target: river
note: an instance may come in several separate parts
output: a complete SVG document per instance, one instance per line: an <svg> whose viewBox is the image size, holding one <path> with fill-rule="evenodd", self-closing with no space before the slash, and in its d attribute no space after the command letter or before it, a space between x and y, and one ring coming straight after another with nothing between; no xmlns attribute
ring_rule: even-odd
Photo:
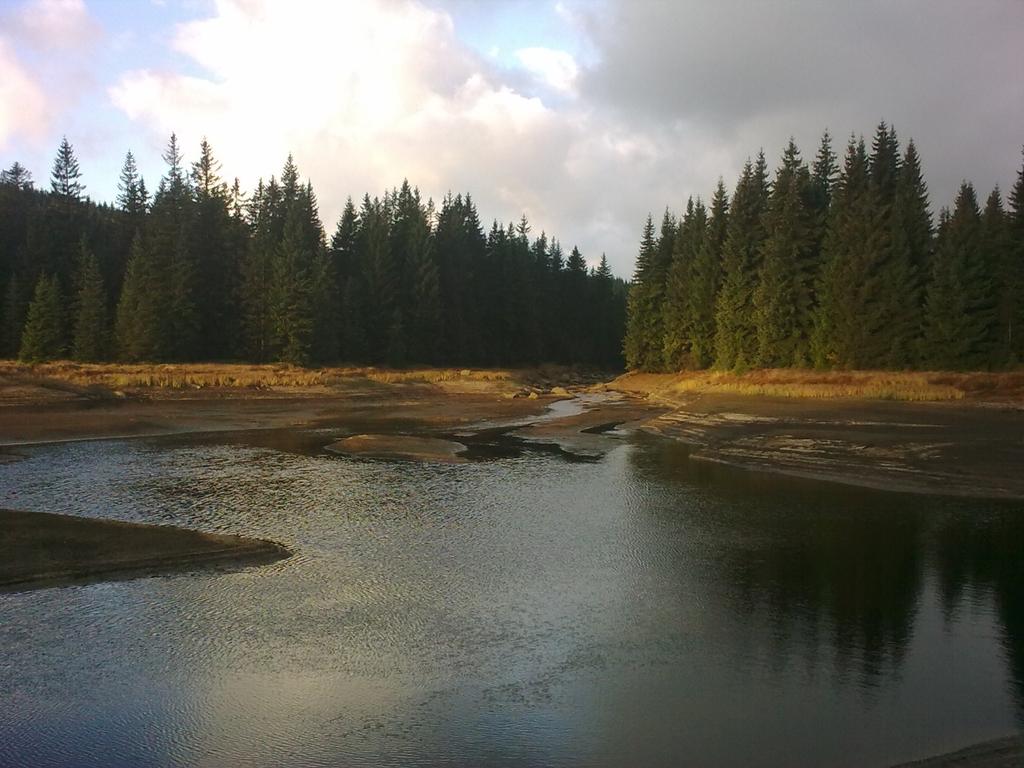
<svg viewBox="0 0 1024 768"><path fill-rule="evenodd" d="M69 443L20 449L27 459L0 467L0 506L187 526L275 539L298 552L270 566L99 583L0 595L0 766L678 766L884 766L1019 731L1024 721L1024 505L871 492L699 464L678 443L639 434L610 436L615 448L598 461L578 461L549 450L508 450L462 466L347 459L320 450L334 437L325 431L264 432Z"/></svg>

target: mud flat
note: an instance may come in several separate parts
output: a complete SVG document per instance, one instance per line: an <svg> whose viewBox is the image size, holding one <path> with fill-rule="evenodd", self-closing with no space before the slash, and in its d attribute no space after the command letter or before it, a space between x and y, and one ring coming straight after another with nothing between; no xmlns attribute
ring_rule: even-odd
<svg viewBox="0 0 1024 768"><path fill-rule="evenodd" d="M362 434L344 438L326 446L324 450L344 455L388 459L445 463L463 463L467 460L459 455L468 448L464 444L446 439L408 435Z"/></svg>
<svg viewBox="0 0 1024 768"><path fill-rule="evenodd" d="M36 512L0 510L0 591L16 591L103 579L126 578L140 575L172 572L210 566L237 566L268 563L288 557L291 553L284 546L270 541L203 532L171 526L139 524Z"/></svg>
<svg viewBox="0 0 1024 768"><path fill-rule="evenodd" d="M666 411L643 424L644 430L679 440L693 447L691 459L891 491L984 498L1024 499L1024 411L1018 401L951 400L930 402L910 402L848 398L808 398L657 389L639 377L623 377L607 386L664 406Z"/></svg>

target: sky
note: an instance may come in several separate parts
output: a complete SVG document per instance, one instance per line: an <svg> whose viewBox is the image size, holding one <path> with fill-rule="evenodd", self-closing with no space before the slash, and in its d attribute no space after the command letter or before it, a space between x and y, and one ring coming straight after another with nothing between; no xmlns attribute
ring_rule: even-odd
<svg viewBox="0 0 1024 768"><path fill-rule="evenodd" d="M605 252L614 271L625 278L632 272L641 229L647 215L682 209L688 196L709 197L720 176L731 190L745 159L763 147L773 167L790 135L810 161L827 127L840 153L851 134L870 136L881 119L892 123L901 139L915 138L935 208L951 204L961 180L972 180L983 199L995 184L1008 190L1021 166L1024 137L1024 0L673 0L166 0L0 0L0 166L20 160L44 186L62 134L74 145L90 197L111 202L125 153L132 149L151 190L165 169L159 155L174 130L189 161L205 135L228 178L238 177L245 190L280 170L289 152L313 184L329 236L348 195L380 194L407 179L437 201L448 191L472 193L483 221L530 219L534 236L544 230L568 247L578 245L591 265Z"/></svg>

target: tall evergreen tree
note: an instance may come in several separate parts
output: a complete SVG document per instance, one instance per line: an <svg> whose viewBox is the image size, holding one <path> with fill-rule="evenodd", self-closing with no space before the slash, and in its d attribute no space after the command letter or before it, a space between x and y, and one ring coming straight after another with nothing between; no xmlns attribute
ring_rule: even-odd
<svg viewBox="0 0 1024 768"><path fill-rule="evenodd" d="M848 368L864 364L873 335L878 331L878 315L871 316L870 302L877 293L879 276L872 266L876 255L888 247L888 231L878 224L878 213L871 192L869 163L864 141L851 137L846 151L843 170L835 188L828 218L828 228L823 247L823 265L817 288L817 298L811 347L813 360L817 366Z"/></svg>
<svg viewBox="0 0 1024 768"><path fill-rule="evenodd" d="M753 311L754 297L761 266L761 252L765 231L762 219L768 203L767 163L762 151L754 163L747 161L734 192L723 252L723 283L716 302L715 363L717 367L743 369L756 363L758 351L757 329Z"/></svg>
<svg viewBox="0 0 1024 768"><path fill-rule="evenodd" d="M995 313L991 364L1000 367L1012 363L1012 334L1015 296L1014 295L1012 255L1012 237L1008 218L1003 208L1000 190L997 186L988 197L980 222L980 249L985 271L992 279L992 286L995 293Z"/></svg>
<svg viewBox="0 0 1024 768"><path fill-rule="evenodd" d="M984 367L991 359L995 322L995 303L990 276L986 273L981 234L981 218L973 186L966 182L961 186L953 213L940 229L925 306L923 348L923 360L927 366L944 369L961 369Z"/></svg>
<svg viewBox="0 0 1024 768"><path fill-rule="evenodd" d="M623 347L627 369L641 369L647 367L656 356L660 359L661 349L653 349L658 340L654 338L650 328L651 317L661 309L649 287L654 278L657 242L652 217L648 215L643 231L633 279L629 289L627 327Z"/></svg>
<svg viewBox="0 0 1024 768"><path fill-rule="evenodd" d="M300 207L293 203L289 208L285 224L284 237L279 246L273 265L271 312L272 345L278 359L296 365L305 365L310 361L314 321L311 295L313 289L311 267L313 256L309 251L303 235L303 219Z"/></svg>
<svg viewBox="0 0 1024 768"><path fill-rule="evenodd" d="M45 274L40 276L35 288L33 299L29 307L20 345L19 358L27 362L38 362L56 359L62 356L65 350L61 295L56 279Z"/></svg>
<svg viewBox="0 0 1024 768"><path fill-rule="evenodd" d="M115 324L115 336L118 358L128 361L155 360L161 356L161 306L154 300L158 287L159 277L147 244L141 232L137 232L134 238L116 311Z"/></svg>
<svg viewBox="0 0 1024 768"><path fill-rule="evenodd" d="M784 153L781 165L777 172L764 221L767 236L761 247L762 266L753 298L754 317L757 323L757 363L764 367L789 366L806 366L810 360L811 317L814 306L814 282L819 267L815 260L815 240L816 226L810 175L792 138Z"/></svg>
<svg viewBox="0 0 1024 768"><path fill-rule="evenodd" d="M704 247L707 236L707 217L705 207L699 198L696 203L690 198L679 226L674 247L673 259L666 278L665 297L663 303L663 364L667 370L677 370L695 365L692 355L693 334L695 322L691 297L694 291L698 255Z"/></svg>
<svg viewBox="0 0 1024 768"><path fill-rule="evenodd" d="M78 162L72 146L65 137L63 137L53 164L51 175L51 189L52 193L66 211L81 200L85 187L81 182L81 174Z"/></svg>
<svg viewBox="0 0 1024 768"><path fill-rule="evenodd" d="M108 351L109 333L107 314L107 297L97 259L83 242L81 248L80 263L77 284L72 352L74 359L82 361L96 361L105 359Z"/></svg>
<svg viewBox="0 0 1024 768"><path fill-rule="evenodd" d="M133 154L130 150L126 155L118 183L117 205L133 219L137 221L145 214L148 201L145 196L145 188Z"/></svg>
<svg viewBox="0 0 1024 768"><path fill-rule="evenodd" d="M15 161L10 168L0 172L0 185L8 185L22 191L27 191L32 189L34 185L31 173L23 166L19 162Z"/></svg>
<svg viewBox="0 0 1024 768"><path fill-rule="evenodd" d="M706 368L713 363L715 352L715 308L722 277L722 255L727 232L729 203L727 193L723 182L720 178L711 202L710 216L705 235L696 246L693 268L690 280L691 286L688 295L688 308L691 363L698 368Z"/></svg>

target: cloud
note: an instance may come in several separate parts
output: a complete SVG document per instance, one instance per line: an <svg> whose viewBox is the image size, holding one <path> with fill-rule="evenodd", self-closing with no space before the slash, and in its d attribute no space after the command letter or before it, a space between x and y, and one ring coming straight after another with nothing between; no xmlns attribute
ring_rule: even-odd
<svg viewBox="0 0 1024 768"><path fill-rule="evenodd" d="M580 70L571 54L564 51L540 47L532 47L516 50L516 56L520 63L531 73L547 85L559 91L570 92L574 90L575 83Z"/></svg>
<svg viewBox="0 0 1024 768"><path fill-rule="evenodd" d="M763 146L773 164L790 134L810 158L823 128L830 128L840 144L851 130L870 133L882 117L918 142L935 205L949 203L961 178L973 178L981 188L1012 181L1019 163L1024 117L1024 79L1018 76L1024 4L1011 0L967 4L954 0L826 2L822 0L649 2L564 0L551 7L551 28L524 46L524 30L480 26L476 6L450 0L354 0L348 3L272 0L216 0L204 17L179 26L172 36L173 65L122 72L107 92L115 105L161 144L174 129L188 151L207 135L226 170L249 186L277 170L290 150L317 190L329 230L348 196L388 189L407 177L435 199L449 190L472 192L484 218L516 219L524 211L535 227L581 247L592 262L605 250L618 274L630 274L644 217L668 206L679 211L689 195L709 197L720 175L731 188L745 158ZM473 47L467 38L482 28L492 36ZM458 24L469 13L469 33ZM511 62L496 53L515 50ZM522 13L540 13L527 3Z"/></svg>
<svg viewBox="0 0 1024 768"><path fill-rule="evenodd" d="M19 40L39 49L43 49L67 51L71 49L88 47L99 39L101 30L88 13L84 0L30 0L21 7L17 13L13 14L13 25Z"/></svg>
<svg viewBox="0 0 1024 768"><path fill-rule="evenodd" d="M12 48L4 39L0 38L0 149L6 149L13 140L20 137L35 141L41 140L45 135L49 122L49 108L44 93L19 62Z"/></svg>
<svg viewBox="0 0 1024 768"><path fill-rule="evenodd" d="M841 142L852 131L870 133L881 118L893 123L903 138L915 136L937 202L949 202L961 178L974 176L983 187L1009 176L1024 134L1024 78L1020 78L1020 44L1024 36L1024 3L1006 0L967 4L956 0L866 0L860 2L709 0L689 3L619 2L596 12L579 7L576 14L600 55L600 62L580 75L581 98L633 125L665 125L681 121L715 133L714 146L732 149L731 171L743 156L763 146L771 159L790 135L795 135L806 156L813 153L821 131L828 126Z"/></svg>
<svg viewBox="0 0 1024 768"><path fill-rule="evenodd" d="M539 227L551 228L558 218L545 195L561 178L566 157L579 129L537 97L517 90L494 65L457 40L450 15L415 2L295 3L218 0L213 16L178 27L173 45L203 70L204 78L167 71L140 70L123 74L108 92L114 104L131 119L141 122L162 139L174 129L188 149L207 135L227 172L239 174L248 185L275 171L290 150L315 185L329 229L347 196L388 189L406 177L423 187L425 194L442 195L450 189L471 191L484 214L515 218L524 210Z"/></svg>

